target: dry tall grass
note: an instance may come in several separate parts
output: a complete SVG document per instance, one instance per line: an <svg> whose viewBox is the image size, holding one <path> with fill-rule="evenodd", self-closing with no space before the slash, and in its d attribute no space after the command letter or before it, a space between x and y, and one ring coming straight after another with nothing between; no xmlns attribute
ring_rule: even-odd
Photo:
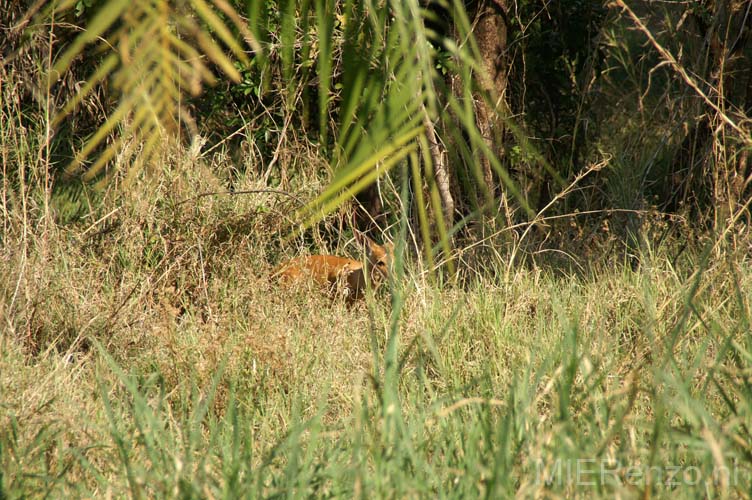
<svg viewBox="0 0 752 500"><path fill-rule="evenodd" d="M687 261L677 270L663 254L645 255L637 272L627 266L582 277L556 275L539 268L517 268L509 278L475 278L462 287L442 287L420 279L416 261L407 256L407 273L399 280L405 299L394 301L384 292L353 308L310 289L291 291L267 279L278 261L313 249L310 242L284 241L280 236L290 201L268 193L195 197L195 193L214 190L222 170L212 163L195 172L169 167L181 154L168 155L162 182L145 181L131 189L104 192L91 214L67 225L55 221L57 199L50 199L47 214L37 185L20 192L7 188L0 266L2 333L0 429L2 486L10 495L123 493L173 496L189 490L206 497L225 491L253 491L263 495L290 491L317 494L459 491L531 494L589 492L632 495L647 489L661 495L672 490L659 483L586 486L539 480L556 472L556 459L612 459L622 464L679 463L699 468L706 477L719 462L742 468L736 483L703 482L708 491L737 495L749 486L748 438L749 412L744 385L749 364L748 308L752 279L745 254L713 262ZM399 425L392 428L385 392L389 342L397 334ZM323 224L312 242L346 254L345 238L331 238ZM249 449L233 466L245 474L235 485L226 469L234 462L225 454L232 444ZM391 462L403 454L433 472L411 476ZM488 482L503 462L511 479ZM348 450L363 456L363 470L348 459ZM347 472L340 481L328 467ZM242 188L264 187L241 179ZM680 491L696 491L693 485L679 484ZM492 263L503 277L504 262ZM291 451L291 439L304 455Z"/></svg>

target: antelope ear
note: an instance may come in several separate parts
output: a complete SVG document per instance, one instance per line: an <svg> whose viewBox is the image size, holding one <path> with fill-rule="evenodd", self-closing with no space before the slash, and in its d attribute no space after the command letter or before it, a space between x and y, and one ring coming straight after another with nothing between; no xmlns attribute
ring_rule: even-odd
<svg viewBox="0 0 752 500"><path fill-rule="evenodd" d="M369 249L376 245L374 241L364 234L356 229L353 229L353 234L358 244L363 246Z"/></svg>
<svg viewBox="0 0 752 500"><path fill-rule="evenodd" d="M364 237L365 239L365 235L359 231L357 229L353 228L353 235L357 243L361 245L365 244Z"/></svg>

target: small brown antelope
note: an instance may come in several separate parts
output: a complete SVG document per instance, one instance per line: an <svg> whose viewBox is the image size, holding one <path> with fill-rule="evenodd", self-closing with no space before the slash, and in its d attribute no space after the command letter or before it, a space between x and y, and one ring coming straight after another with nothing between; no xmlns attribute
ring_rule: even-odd
<svg viewBox="0 0 752 500"><path fill-rule="evenodd" d="M388 276L393 252L393 245L388 243L383 246L377 244L366 236L356 232L355 236L357 241L366 248L367 259L364 263L360 261L331 255L316 255L297 257L280 266L272 275L283 281L290 282L313 281L321 286L328 287L330 291L345 293L347 302L351 304L355 301L363 298L366 287L370 285L375 288Z"/></svg>

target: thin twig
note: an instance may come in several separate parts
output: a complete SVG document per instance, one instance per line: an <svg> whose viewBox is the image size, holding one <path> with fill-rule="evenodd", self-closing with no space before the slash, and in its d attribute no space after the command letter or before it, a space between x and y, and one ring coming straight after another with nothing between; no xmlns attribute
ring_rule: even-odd
<svg viewBox="0 0 752 500"><path fill-rule="evenodd" d="M749 133L744 130L738 125L714 103L687 72L681 64L679 64L675 57L656 40L650 31L635 13L625 4L623 0L615 0L615 4L622 8L631 18L640 31L642 31L662 57L703 100L720 116L722 120L739 133L742 141L747 145L752 145L752 140Z"/></svg>
<svg viewBox="0 0 752 500"><path fill-rule="evenodd" d="M509 262L507 266L507 277L511 274L511 270L517 254L524 240L534 225L544 220L543 214L556 203L574 190L581 180L591 173L599 171L609 164L611 158L606 158L600 162L591 166L576 176L574 180L560 192L545 206L544 206L527 226L520 238L514 247L511 254Z"/></svg>
<svg viewBox="0 0 752 500"><path fill-rule="evenodd" d="M632 209L600 209L596 210L581 211L538 218L532 221L518 223L514 225L505 227L457 251L453 258L460 258L462 254L475 247L483 244L500 235L517 229L526 228L533 225L554 220L582 216L598 214L604 214L609 215L619 213L628 213L640 215L644 215L653 214L661 216L681 220L685 217L674 214L644 210ZM446 259L435 264L432 271L436 270L446 263ZM422 274L430 272L426 270Z"/></svg>
<svg viewBox="0 0 752 500"><path fill-rule="evenodd" d="M299 197L289 192L281 190L271 189L249 189L251 190L220 191L204 192L180 201L174 206L177 206L206 197L220 195L228 195L251 194L263 193L284 195L294 200L301 206L305 206L305 203L301 201Z"/></svg>

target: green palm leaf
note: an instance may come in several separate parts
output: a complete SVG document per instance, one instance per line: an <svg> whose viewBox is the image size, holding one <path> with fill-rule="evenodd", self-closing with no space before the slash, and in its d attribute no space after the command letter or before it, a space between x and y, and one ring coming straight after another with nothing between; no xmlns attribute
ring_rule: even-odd
<svg viewBox="0 0 752 500"><path fill-rule="evenodd" d="M67 70L74 59L91 46L106 54L76 97L68 103L54 119L53 124L58 124L68 116L94 88L109 79L121 103L94 135L90 137L66 169L70 174L84 168L86 180L95 178L123 148L125 141L118 137L105 147L105 141L112 135L131 138L142 145L137 165L147 164L167 131L174 135L183 124L180 103L186 94L197 94L203 85L213 84L216 79L208 64L215 64L226 76L237 82L241 79L234 61L248 62L246 52L231 28L238 29L252 52L258 53L262 49L248 28L226 2L219 0L209 3L204 0L191 0L186 11L167 1L136 1L110 0L93 17L83 32L57 60L52 69L52 76L60 75ZM219 16L218 10L234 23L232 28ZM71 8L69 2L62 7ZM137 174L137 169L128 176Z"/></svg>

